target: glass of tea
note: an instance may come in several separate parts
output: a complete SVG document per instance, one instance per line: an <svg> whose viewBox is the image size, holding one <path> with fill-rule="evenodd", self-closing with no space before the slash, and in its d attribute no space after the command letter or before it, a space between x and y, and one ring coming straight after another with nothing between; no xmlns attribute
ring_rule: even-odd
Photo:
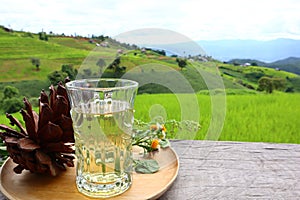
<svg viewBox="0 0 300 200"><path fill-rule="evenodd" d="M138 83L134 81L123 79L84 79L67 82L66 87L71 105L71 115L73 124L75 139L75 149L77 161L76 170L76 183L78 191L90 197L106 198L118 195L129 189L132 183L132 154L131 150L132 146L132 130L134 118L133 113L134 102L138 87Z"/></svg>

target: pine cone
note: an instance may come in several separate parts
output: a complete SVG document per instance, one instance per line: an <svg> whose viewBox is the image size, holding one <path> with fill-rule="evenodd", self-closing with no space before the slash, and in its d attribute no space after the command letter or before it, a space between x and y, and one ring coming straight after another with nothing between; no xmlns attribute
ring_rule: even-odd
<svg viewBox="0 0 300 200"><path fill-rule="evenodd" d="M14 117L10 114L6 114L12 126L17 126L20 130L19 132L5 125L0 125L0 136L6 144L9 155L17 165L14 169L15 172L19 174L25 169L33 173L49 173L53 176L55 176L62 170L66 170L66 166L73 167L74 151L74 134L72 124L72 120L70 116L70 105L65 87L60 83L56 90L52 85L50 88L50 99L44 91L42 91L39 100L39 115L33 110L31 105L25 97L24 99L25 109L20 111L25 122L26 129L22 127L21 123Z"/></svg>

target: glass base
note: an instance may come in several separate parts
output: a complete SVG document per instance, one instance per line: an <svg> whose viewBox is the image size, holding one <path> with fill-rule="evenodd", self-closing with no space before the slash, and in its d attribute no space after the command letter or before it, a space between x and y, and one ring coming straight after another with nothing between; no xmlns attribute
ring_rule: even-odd
<svg viewBox="0 0 300 200"><path fill-rule="evenodd" d="M87 177L85 176L77 176L76 179L76 183L78 191L87 196L97 198L107 198L111 197L116 196L123 193L130 188L130 187L132 183L132 175L127 173L122 173L121 176L113 173L110 174L106 174L105 176L101 175L98 175L97 178L99 180L103 179L102 180L106 179L106 181L109 176L109 180L113 180L114 181L98 182L99 183L89 181Z"/></svg>

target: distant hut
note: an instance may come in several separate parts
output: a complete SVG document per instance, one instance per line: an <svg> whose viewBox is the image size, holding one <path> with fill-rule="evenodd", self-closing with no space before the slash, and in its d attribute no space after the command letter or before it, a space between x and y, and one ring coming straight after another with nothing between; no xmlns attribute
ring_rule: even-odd
<svg viewBox="0 0 300 200"><path fill-rule="evenodd" d="M242 66L247 67L252 65L249 63L244 63Z"/></svg>

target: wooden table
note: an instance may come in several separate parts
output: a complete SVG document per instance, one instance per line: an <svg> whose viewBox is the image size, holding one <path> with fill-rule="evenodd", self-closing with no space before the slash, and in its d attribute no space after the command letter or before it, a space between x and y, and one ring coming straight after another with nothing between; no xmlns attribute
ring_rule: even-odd
<svg viewBox="0 0 300 200"><path fill-rule="evenodd" d="M180 168L178 176L172 187L160 198L161 200L218 199L300 199L300 145L288 144L255 143L233 142L196 141L174 140L172 146L178 154L180 162ZM2 195L1 199L5 199Z"/></svg>
<svg viewBox="0 0 300 200"><path fill-rule="evenodd" d="M300 199L300 145L284 144L257 143L227 142L192 141L174 141L172 144L178 155L180 160L180 168L178 177L172 188L161 198L162 200L171 199L245 199Z"/></svg>

